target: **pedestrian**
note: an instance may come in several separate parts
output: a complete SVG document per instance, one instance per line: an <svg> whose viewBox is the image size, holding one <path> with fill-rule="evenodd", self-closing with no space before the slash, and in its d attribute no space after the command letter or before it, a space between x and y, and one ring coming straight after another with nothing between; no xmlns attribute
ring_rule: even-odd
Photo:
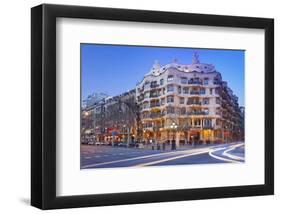
<svg viewBox="0 0 281 214"><path fill-rule="evenodd" d="M160 145L161 144L157 143L157 150L160 150Z"/></svg>
<svg viewBox="0 0 281 214"><path fill-rule="evenodd" d="M167 143L163 142L162 147L163 150L165 150L165 144Z"/></svg>

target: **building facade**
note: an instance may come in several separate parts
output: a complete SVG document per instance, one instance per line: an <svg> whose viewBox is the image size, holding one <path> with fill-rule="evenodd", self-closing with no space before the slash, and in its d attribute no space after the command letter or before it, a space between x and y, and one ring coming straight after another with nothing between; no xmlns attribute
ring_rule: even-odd
<svg viewBox="0 0 281 214"><path fill-rule="evenodd" d="M136 96L135 89L129 91L113 97L108 97L101 99L97 102L82 110L82 122L81 135L82 139L87 138L91 138L95 142L131 142L135 139L138 132L137 127L139 115L138 107L136 101Z"/></svg>
<svg viewBox="0 0 281 214"><path fill-rule="evenodd" d="M212 64L200 63L199 56L195 53L191 64L179 64L175 59L172 63L162 66L157 62L153 65L151 69L136 86L136 97L140 112L140 116L142 127L142 140L147 142L152 139L160 143L175 140L177 145L189 143L199 143L228 142L242 140L244 132L242 124L244 120L243 115L238 104L238 98L223 80L221 75Z"/></svg>
<svg viewBox="0 0 281 214"><path fill-rule="evenodd" d="M90 95L86 98L86 99L82 101L81 118L81 142L84 143L88 143L92 141L94 141L95 135L95 125L94 121L100 105L105 102L105 100L108 96L107 94L103 93L94 93Z"/></svg>

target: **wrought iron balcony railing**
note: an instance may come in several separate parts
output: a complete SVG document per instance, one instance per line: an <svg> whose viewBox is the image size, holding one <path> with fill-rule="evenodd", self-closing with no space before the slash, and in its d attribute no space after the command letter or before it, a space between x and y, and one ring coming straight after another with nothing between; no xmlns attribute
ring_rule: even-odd
<svg viewBox="0 0 281 214"><path fill-rule="evenodd" d="M202 102L199 102L189 101L188 100L187 105L202 105Z"/></svg>
<svg viewBox="0 0 281 214"><path fill-rule="evenodd" d="M202 85L203 84L202 81L199 81L189 80L188 83L189 84Z"/></svg>

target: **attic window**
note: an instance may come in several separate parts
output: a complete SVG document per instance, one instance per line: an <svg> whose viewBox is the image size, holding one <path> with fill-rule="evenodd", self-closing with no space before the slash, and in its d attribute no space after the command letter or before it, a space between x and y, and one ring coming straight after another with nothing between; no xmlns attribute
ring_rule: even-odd
<svg viewBox="0 0 281 214"><path fill-rule="evenodd" d="M168 75L167 81L170 82L168 81L173 81L174 77L173 75Z"/></svg>

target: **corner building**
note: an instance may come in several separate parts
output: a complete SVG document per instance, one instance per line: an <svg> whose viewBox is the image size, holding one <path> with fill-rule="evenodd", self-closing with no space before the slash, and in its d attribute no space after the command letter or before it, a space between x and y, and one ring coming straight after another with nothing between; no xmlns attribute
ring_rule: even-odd
<svg viewBox="0 0 281 214"><path fill-rule="evenodd" d="M143 133L142 135L143 141L148 141L152 139L159 143L175 141L177 145L196 143L214 143L238 141L243 139L244 130L242 125L244 119L238 104L238 97L233 94L232 90L228 87L227 82L223 81L220 72L216 71L215 66L211 64L200 63L199 56L195 52L191 64L179 64L176 59L172 63L162 66L156 61L150 70L144 77L142 81L137 84L136 89L136 96L137 102L140 108L140 115Z"/></svg>

